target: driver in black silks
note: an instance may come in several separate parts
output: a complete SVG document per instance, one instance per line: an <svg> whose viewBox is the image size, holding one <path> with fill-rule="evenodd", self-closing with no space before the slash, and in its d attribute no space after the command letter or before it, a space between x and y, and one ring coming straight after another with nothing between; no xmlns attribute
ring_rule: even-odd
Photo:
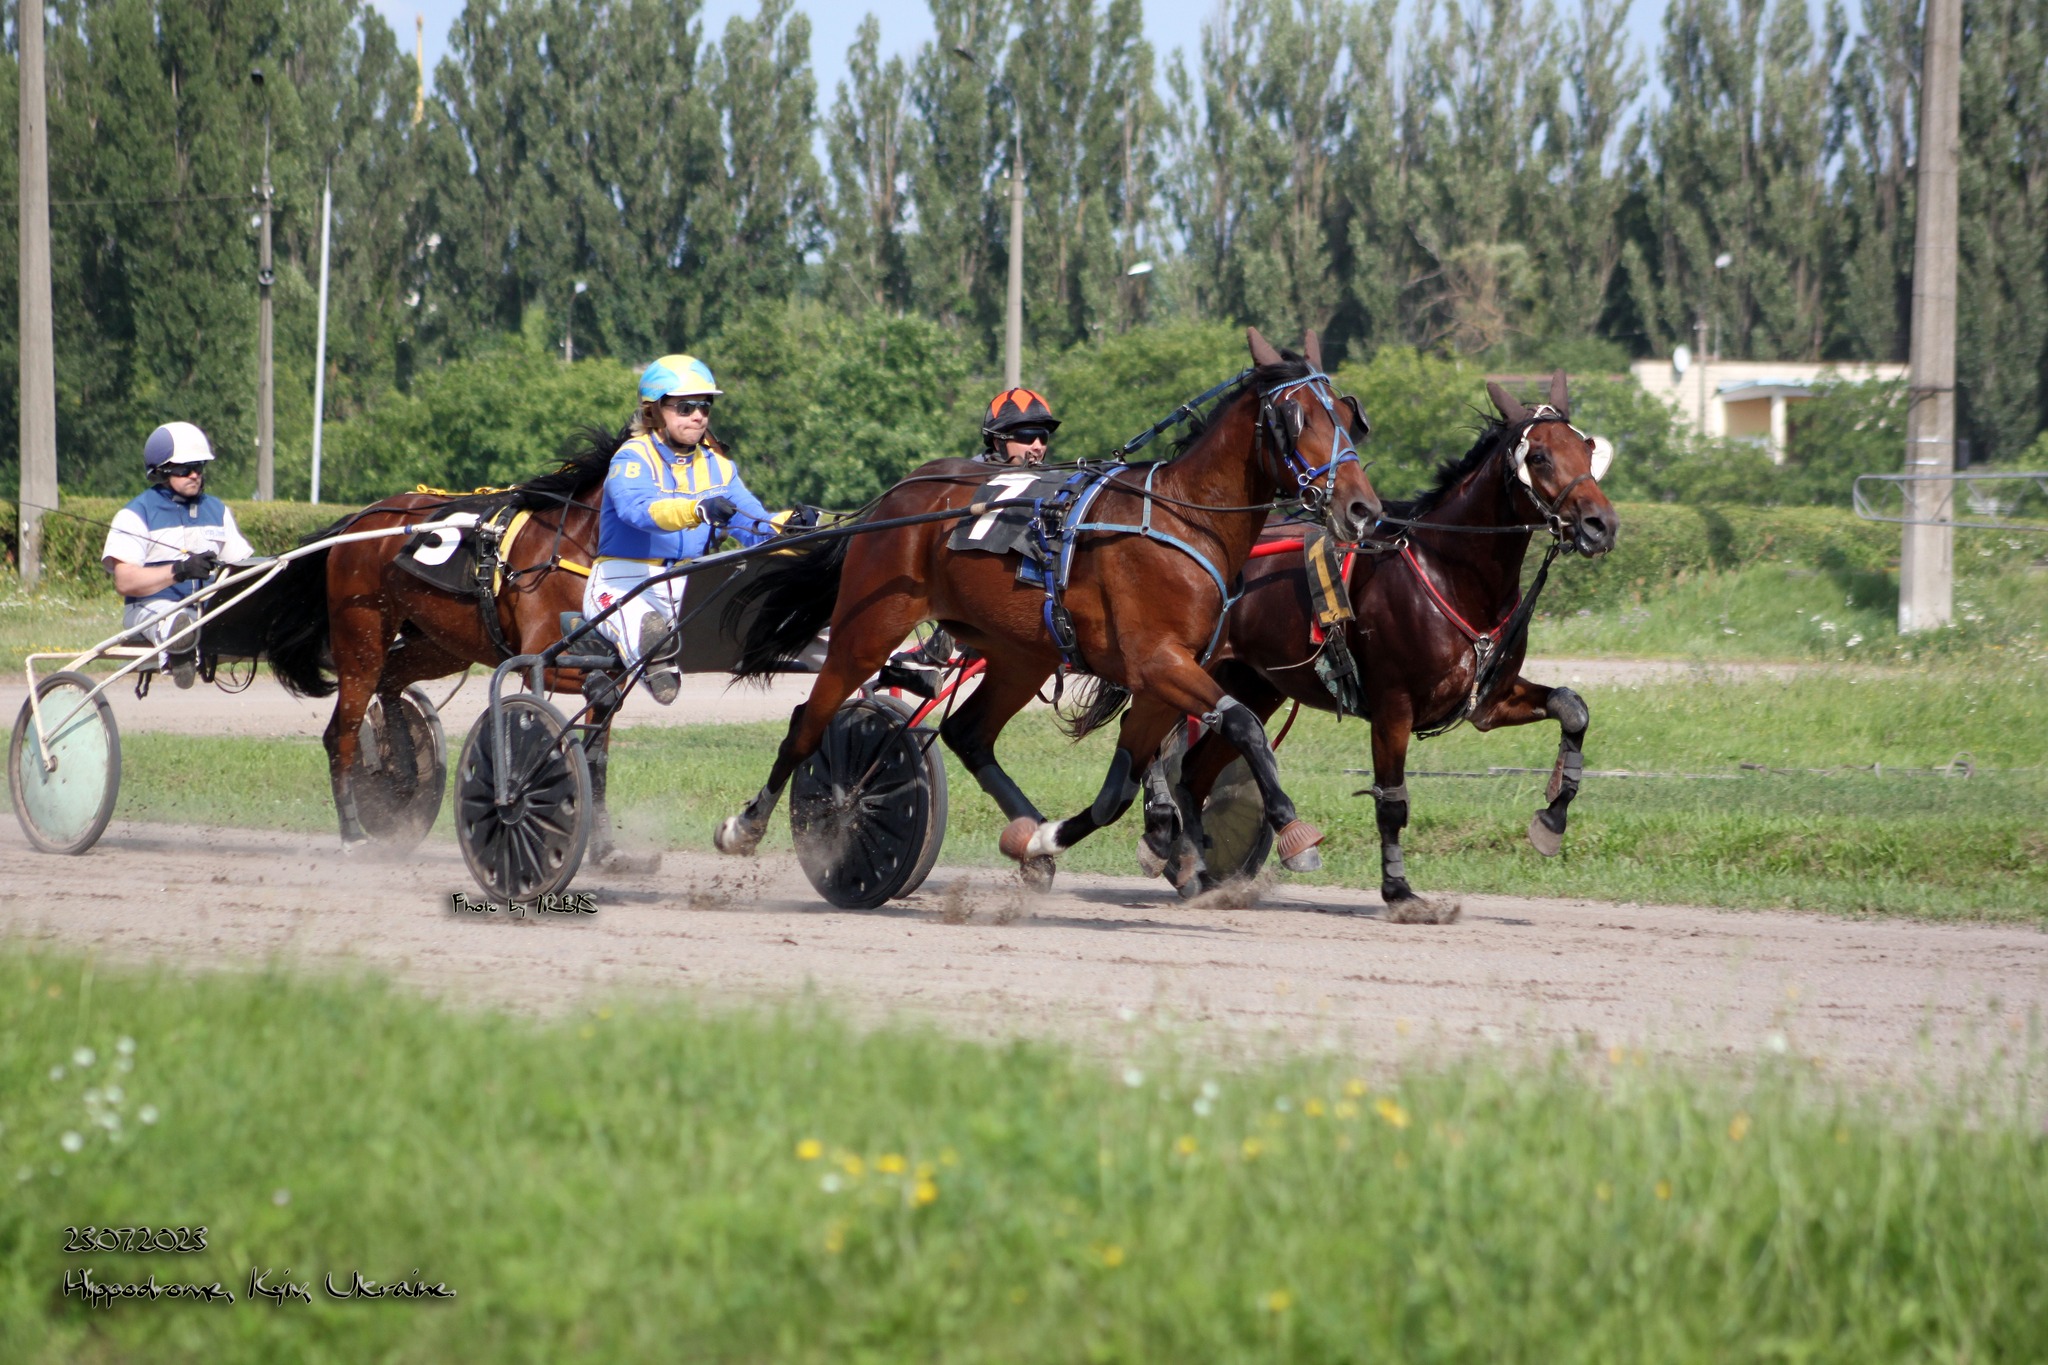
<svg viewBox="0 0 2048 1365"><path fill-rule="evenodd" d="M1036 467L1044 462L1050 440L1061 422L1053 416L1048 399L1034 391L1019 387L1005 390L990 401L982 428L983 448L972 458L987 464L1017 467ZM878 675L881 685L899 687L930 699L935 694L944 670L958 649L946 630L936 627L918 646L893 656Z"/></svg>

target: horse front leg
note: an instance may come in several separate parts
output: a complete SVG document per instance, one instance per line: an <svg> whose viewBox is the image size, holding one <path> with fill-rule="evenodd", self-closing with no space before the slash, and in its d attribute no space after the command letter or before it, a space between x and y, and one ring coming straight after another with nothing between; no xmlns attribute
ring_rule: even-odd
<svg viewBox="0 0 2048 1365"><path fill-rule="evenodd" d="M1276 832L1275 849L1287 871L1310 872L1322 867L1317 847L1325 837L1317 827L1302 818L1280 784L1277 761L1258 712L1230 695L1190 657L1148 676L1143 693L1172 708L1199 717L1244 757L1260 792L1268 822Z"/></svg>
<svg viewBox="0 0 2048 1365"><path fill-rule="evenodd" d="M1485 730L1554 718L1560 725L1559 749L1545 795L1546 807L1534 813L1526 833L1533 847L1546 858L1559 855L1568 823L1568 808L1580 789L1583 777L1583 740L1591 719L1586 702L1569 687L1548 688L1517 677L1500 699L1474 718L1474 728Z"/></svg>
<svg viewBox="0 0 2048 1365"><path fill-rule="evenodd" d="M1408 882L1401 837L1410 813L1409 795L1405 785L1405 761L1412 734L1412 717L1406 706L1394 702L1377 710L1370 728L1375 783L1370 790L1375 802L1376 824L1380 840L1382 868L1381 893L1389 923L1451 924L1462 914L1459 902L1428 899L1417 894Z"/></svg>
<svg viewBox="0 0 2048 1365"><path fill-rule="evenodd" d="M1136 700L1124 716L1109 770L1091 805L1066 819L1036 824L1021 848L1026 857L1056 858L1095 831L1119 820L1141 791L1137 776L1143 763L1160 752L1162 742L1179 721L1178 712L1147 695Z"/></svg>
<svg viewBox="0 0 2048 1365"><path fill-rule="evenodd" d="M999 850L1020 864L1020 875L1029 889L1048 890L1055 870L1052 858L1043 852L1032 852L1029 847L1045 817L996 759L994 744L1007 722L1035 696L1051 669L1036 662L993 658L971 696L939 726L942 739L1009 820L999 839Z"/></svg>

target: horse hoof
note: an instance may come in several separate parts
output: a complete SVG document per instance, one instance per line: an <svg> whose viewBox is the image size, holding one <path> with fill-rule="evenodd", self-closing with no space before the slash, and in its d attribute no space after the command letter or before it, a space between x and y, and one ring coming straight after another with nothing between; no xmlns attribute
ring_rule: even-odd
<svg viewBox="0 0 2048 1365"><path fill-rule="evenodd" d="M1148 842L1141 837L1137 843L1136 852L1137 862L1142 874L1148 878L1159 877L1166 869L1168 860L1154 851Z"/></svg>
<svg viewBox="0 0 2048 1365"><path fill-rule="evenodd" d="M739 856L749 856L753 854L762 836L763 831L751 825L742 816L736 815L725 819L714 835L714 846L722 853Z"/></svg>
<svg viewBox="0 0 2048 1365"><path fill-rule="evenodd" d="M1198 902L1224 884L1202 866L1174 885L1177 895L1183 902Z"/></svg>
<svg viewBox="0 0 2048 1365"><path fill-rule="evenodd" d="M1284 868L1294 872L1311 872L1321 869L1322 863L1317 847L1325 837L1316 827L1297 818L1280 831L1276 841L1276 848Z"/></svg>
<svg viewBox="0 0 2048 1365"><path fill-rule="evenodd" d="M1406 924L1447 925L1457 922L1463 913L1461 903L1456 901L1435 901L1418 896L1408 896L1387 903L1385 918L1388 923Z"/></svg>
<svg viewBox="0 0 2048 1365"><path fill-rule="evenodd" d="M999 850L1007 857L1020 863L1025 863L1033 857L1030 848L1032 839L1040 827L1040 822L1027 816L1020 816L1008 823L999 836Z"/></svg>
<svg viewBox="0 0 2048 1365"><path fill-rule="evenodd" d="M342 850L344 854L355 854L368 850L373 843L366 833L365 834L343 835L341 841Z"/></svg>
<svg viewBox="0 0 2048 1365"><path fill-rule="evenodd" d="M1548 810L1539 810L1532 818L1527 831L1527 837L1538 853L1545 857L1554 857L1560 854L1564 838L1563 829L1553 830L1546 821Z"/></svg>

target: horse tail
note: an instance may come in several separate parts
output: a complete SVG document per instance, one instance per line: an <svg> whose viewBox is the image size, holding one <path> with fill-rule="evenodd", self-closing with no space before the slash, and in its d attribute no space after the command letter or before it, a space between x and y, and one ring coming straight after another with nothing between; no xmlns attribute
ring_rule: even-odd
<svg viewBox="0 0 2048 1365"><path fill-rule="evenodd" d="M851 536L838 536L787 555L774 555L754 580L738 590L723 608L722 627L727 635L741 638L741 657L734 676L744 679L761 678L777 671L803 651L831 621Z"/></svg>
<svg viewBox="0 0 2048 1365"><path fill-rule="evenodd" d="M1133 698L1130 690L1089 674L1076 681L1073 694L1075 710L1056 709L1056 723L1064 734L1077 741L1117 718Z"/></svg>
<svg viewBox="0 0 2048 1365"><path fill-rule="evenodd" d="M264 625L264 651L279 682L293 695L315 698L331 696L338 688L329 675L331 665L326 658L331 637L326 569L331 548L291 561L266 587L263 594L269 609Z"/></svg>

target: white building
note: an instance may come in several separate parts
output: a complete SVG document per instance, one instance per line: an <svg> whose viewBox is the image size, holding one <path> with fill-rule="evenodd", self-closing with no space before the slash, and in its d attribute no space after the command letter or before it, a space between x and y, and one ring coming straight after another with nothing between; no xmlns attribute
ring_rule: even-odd
<svg viewBox="0 0 2048 1365"><path fill-rule="evenodd" d="M1693 360L1681 374L1669 358L1636 360L1630 370L1644 390L1668 404L1683 423L1710 436L1752 440L1765 446L1776 464L1785 461L1787 446L1787 411L1790 405L1811 399L1821 381L1861 382L1875 379L1904 382L1909 370L1904 363Z"/></svg>

